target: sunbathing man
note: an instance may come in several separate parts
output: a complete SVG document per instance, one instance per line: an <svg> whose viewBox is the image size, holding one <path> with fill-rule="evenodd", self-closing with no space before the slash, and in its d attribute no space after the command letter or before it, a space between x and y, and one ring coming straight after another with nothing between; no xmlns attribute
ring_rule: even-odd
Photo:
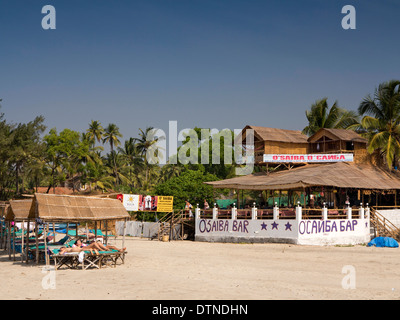
<svg viewBox="0 0 400 320"><path fill-rule="evenodd" d="M108 246L104 246L99 240L97 243L96 241L96 245L102 250L107 251L112 250L116 250L120 252L124 252L126 249L126 247L122 248L123 249L118 249L117 247L109 245Z"/></svg>
<svg viewBox="0 0 400 320"><path fill-rule="evenodd" d="M79 238L75 243L76 246L85 248L92 249L100 251L103 251L116 250L120 252L124 252L126 249L126 247L122 249L118 249L117 247L113 246L104 246L100 241L96 242L93 242L88 245L83 244Z"/></svg>
<svg viewBox="0 0 400 320"><path fill-rule="evenodd" d="M60 248L60 254L63 254L67 252L74 252L89 251L92 255L93 253L93 252L97 255L99 254L97 249L91 248L87 247L89 246L81 247L76 246L74 247L68 248L64 247Z"/></svg>

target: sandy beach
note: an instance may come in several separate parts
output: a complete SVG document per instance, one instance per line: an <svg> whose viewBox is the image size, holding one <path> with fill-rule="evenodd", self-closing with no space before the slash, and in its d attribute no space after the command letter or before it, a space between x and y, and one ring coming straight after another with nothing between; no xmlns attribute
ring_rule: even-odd
<svg viewBox="0 0 400 320"><path fill-rule="evenodd" d="M228 299L240 300L249 299L265 300L274 299L400 299L400 249L359 246L349 247L334 247L302 246L283 244L230 244L181 241L164 242L128 237L125 241L128 253L124 264L113 268L82 270L58 270L55 274L55 288L48 288L42 285L43 278L50 274L41 266L10 261L3 250L0 256L0 272L1 282L0 299L38 299L42 300L63 299L86 299L134 299L155 300L159 299L176 300L187 299L191 300ZM355 289L343 289L342 283L347 274L345 265L355 272Z"/></svg>

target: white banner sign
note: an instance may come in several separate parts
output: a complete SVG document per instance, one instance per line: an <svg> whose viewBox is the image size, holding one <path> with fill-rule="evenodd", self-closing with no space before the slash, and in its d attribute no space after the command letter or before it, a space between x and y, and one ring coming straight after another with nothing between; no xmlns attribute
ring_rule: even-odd
<svg viewBox="0 0 400 320"><path fill-rule="evenodd" d="M123 204L127 211L139 211L139 195L125 194L123 196Z"/></svg>
<svg viewBox="0 0 400 320"><path fill-rule="evenodd" d="M308 162L353 162L353 153L347 153L345 154L264 154L263 158L263 162L276 163L283 163Z"/></svg>

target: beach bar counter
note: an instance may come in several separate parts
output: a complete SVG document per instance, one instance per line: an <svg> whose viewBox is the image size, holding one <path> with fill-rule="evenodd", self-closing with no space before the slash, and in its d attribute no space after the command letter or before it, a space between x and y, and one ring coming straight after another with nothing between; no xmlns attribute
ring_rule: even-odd
<svg viewBox="0 0 400 320"><path fill-rule="evenodd" d="M223 211L215 206L210 210L196 209L195 236L196 241L241 242L272 242L311 245L350 245L366 243L371 240L371 228L400 239L400 228L392 224L390 229L388 221L378 210L379 205L389 205L395 209L393 215L400 216L398 201L400 186L399 174L387 169L379 160L378 153L368 154L367 149L367 140L353 131L340 129L321 129L309 138L299 131L247 126L242 130L242 149L246 149L246 131L251 129L254 133L253 157L255 166L259 167L256 173L218 181L204 182L216 189L229 189L237 195L238 206ZM273 204L259 202L259 209L255 204L240 204L240 194L243 190L260 192L264 194L265 198L273 198ZM281 202L281 194L286 194L288 201L286 209Z"/></svg>

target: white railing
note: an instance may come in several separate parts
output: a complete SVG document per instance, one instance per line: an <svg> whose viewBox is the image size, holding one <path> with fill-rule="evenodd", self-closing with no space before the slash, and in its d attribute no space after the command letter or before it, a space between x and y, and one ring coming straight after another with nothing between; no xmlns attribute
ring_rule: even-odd
<svg viewBox="0 0 400 320"><path fill-rule="evenodd" d="M354 208L348 206L343 209L328 209L324 204L324 208L304 208L299 205L293 208L281 208L276 205L271 209L263 209L257 208L254 203L252 208L242 209L237 209L234 204L233 207L229 209L219 209L215 204L213 208L205 210L198 207L195 210L195 215L196 219L211 219L215 220L220 219L229 219L236 220L240 219L251 220L267 219L271 220L288 219L303 220L312 219L319 220L342 219L368 219L370 216L370 209L367 203L365 208L361 203L360 207Z"/></svg>

